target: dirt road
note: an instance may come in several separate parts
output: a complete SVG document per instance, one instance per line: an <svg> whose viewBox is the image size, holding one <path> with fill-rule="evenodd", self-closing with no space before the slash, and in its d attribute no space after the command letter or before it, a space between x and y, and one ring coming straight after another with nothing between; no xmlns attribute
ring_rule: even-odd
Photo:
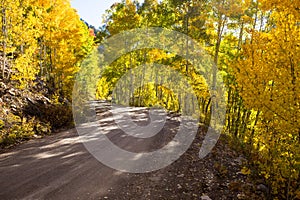
<svg viewBox="0 0 300 200"><path fill-rule="evenodd" d="M77 134L76 129L73 129L40 139L32 140L5 152L0 155L0 199L100 199L106 197L112 187L116 190L131 181L135 176L132 174L124 173L110 168L102 164L89 153L80 141ZM102 128L112 130L107 135L113 143L126 150L135 152L153 150L160 147L165 142L164 135L170 132L171 127L176 127L176 121L168 120L166 127L157 135L148 139L136 139L123 133L116 125L113 121L107 121L112 115L105 110L101 110L99 114L99 122ZM133 110L134 116L139 123L143 124L147 124L147 108Z"/></svg>
<svg viewBox="0 0 300 200"><path fill-rule="evenodd" d="M76 128L39 139L29 141L0 154L0 199L53 199L57 200L78 199L114 199L119 200L163 199L167 200L174 199L263 199L263 194L255 192L255 187L246 176L240 173L244 160L242 156L230 149L225 138L221 138L211 153L204 160L198 157L199 150L204 136L200 131L188 151L172 164L162 169L150 173L134 174L121 172L110 168L102 164L89 153L79 139ZM132 152L151 151L158 149L170 142L177 130L179 124L177 116L168 116L164 128L156 135L150 138L138 139L123 133L111 119L112 114L105 109L99 109L99 123L102 130L109 130L106 134L111 141L121 148ZM148 121L147 109L141 108L130 111L137 123L147 125Z"/></svg>

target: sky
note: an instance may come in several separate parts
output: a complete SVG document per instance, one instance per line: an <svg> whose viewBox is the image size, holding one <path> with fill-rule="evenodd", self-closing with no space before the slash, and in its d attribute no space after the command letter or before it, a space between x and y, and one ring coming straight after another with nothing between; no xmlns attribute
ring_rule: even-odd
<svg viewBox="0 0 300 200"><path fill-rule="evenodd" d="M81 18L87 22L91 25L96 26L94 27L99 28L102 24L102 17L106 10L110 8L110 6L116 2L121 2L121 0L71 0L71 3L72 7L76 9Z"/></svg>
<svg viewBox="0 0 300 200"><path fill-rule="evenodd" d="M94 26L98 28L103 25L102 24L103 19L102 17L104 13L105 15L105 10L109 9L111 5L115 3L116 2L121 2L121 0L71 0L71 3L72 7L76 9L81 18L87 22L89 24ZM144 1L140 0L139 2L143 2Z"/></svg>

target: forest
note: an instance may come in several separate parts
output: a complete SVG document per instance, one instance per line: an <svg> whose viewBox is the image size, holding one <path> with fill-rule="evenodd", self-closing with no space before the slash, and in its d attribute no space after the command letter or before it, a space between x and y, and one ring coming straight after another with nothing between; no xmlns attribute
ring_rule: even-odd
<svg viewBox="0 0 300 200"><path fill-rule="evenodd" d="M32 138L50 134L63 128L74 126L72 116L73 88L78 74L86 74L101 73L101 77L94 76L80 93L88 92L92 98L109 101L114 100L121 104L127 103L131 106L144 107L161 106L170 111L180 113L183 107L194 103L193 99L181 98L169 88L182 86L169 83L162 84L163 80L158 77L158 83L145 83L137 78L137 88L130 88L121 95L129 95L129 102L124 102L124 98L113 97L113 92L119 79L126 73L133 73L140 78L135 68L140 65L154 63L167 66L185 76L199 101L197 112L202 126L209 126L213 100L204 77L197 71L196 64L186 60L182 57L160 49L148 48L131 51L126 53L104 68L99 68L101 61L101 44L124 31L140 28L160 27L187 35L201 46L217 68L225 87L224 97L226 101L224 107L226 114L222 133L229 136L232 146L247 156L251 163L243 172L247 174L262 177L270 189L268 199L300 199L300 43L300 1L296 0L146 0L142 4L137 1L127 0L112 5L103 18L104 26L97 28L90 26L82 20L71 6L69 0L2 0L0 4L0 106L0 146L4 148ZM189 41L178 41L179 45L190 45Z"/></svg>

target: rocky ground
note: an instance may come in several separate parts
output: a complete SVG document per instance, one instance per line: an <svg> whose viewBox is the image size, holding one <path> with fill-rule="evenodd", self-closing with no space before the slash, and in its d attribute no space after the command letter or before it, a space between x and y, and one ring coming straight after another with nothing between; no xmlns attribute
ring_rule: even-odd
<svg viewBox="0 0 300 200"><path fill-rule="evenodd" d="M11 83L7 83L0 81L0 149L5 148L19 144L29 139L41 137L55 131L55 132L61 129L72 127L73 123L71 108L70 104L67 100L60 97L50 100L49 97L51 93L42 82L38 83L32 87L26 88L21 88L16 86Z"/></svg>
<svg viewBox="0 0 300 200"><path fill-rule="evenodd" d="M134 199L138 200L143 199L200 199L207 200L211 199L215 200L236 199L265 199L265 193L267 189L264 185L251 179L247 173L241 171L244 166L247 165L247 160L240 154L230 148L227 137L222 135L212 152L205 159L200 159L198 156L200 145L203 139L201 136L197 137L187 152L171 165L158 171L144 174L127 174L133 177L130 182L125 182L116 188L111 188L106 196L100 199Z"/></svg>

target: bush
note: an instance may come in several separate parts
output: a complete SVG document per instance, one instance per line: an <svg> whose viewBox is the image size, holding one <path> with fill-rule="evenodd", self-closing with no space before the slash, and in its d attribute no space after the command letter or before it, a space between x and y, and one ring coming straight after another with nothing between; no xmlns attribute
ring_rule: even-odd
<svg viewBox="0 0 300 200"><path fill-rule="evenodd" d="M50 123L52 130L57 130L61 128L68 128L73 126L74 125L73 120L72 110L71 106L63 104L58 103L46 105L42 108L40 109L42 113L40 120L45 123Z"/></svg>
<svg viewBox="0 0 300 200"><path fill-rule="evenodd" d="M38 135L42 135L49 134L51 130L49 124L41 122L38 119L34 118L34 117L28 120L27 118L22 118L22 119L18 116L11 113L9 113L6 117L4 121L0 119L0 145L2 146L6 146L14 144L25 140L29 140L31 138L36 134Z"/></svg>

